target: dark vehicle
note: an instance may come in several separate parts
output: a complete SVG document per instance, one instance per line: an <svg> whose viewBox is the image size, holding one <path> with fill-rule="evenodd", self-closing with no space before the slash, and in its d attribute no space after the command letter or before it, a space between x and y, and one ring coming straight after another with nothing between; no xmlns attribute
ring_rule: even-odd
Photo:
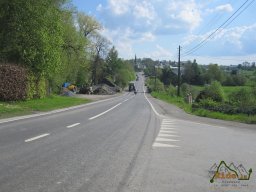
<svg viewBox="0 0 256 192"><path fill-rule="evenodd" d="M135 87L134 82L130 82L129 85L129 92L131 92L135 90Z"/></svg>

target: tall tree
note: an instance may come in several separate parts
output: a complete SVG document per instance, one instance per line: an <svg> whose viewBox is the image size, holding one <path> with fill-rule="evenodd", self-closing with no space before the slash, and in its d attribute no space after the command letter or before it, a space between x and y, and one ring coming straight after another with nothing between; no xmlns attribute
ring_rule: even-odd
<svg viewBox="0 0 256 192"><path fill-rule="evenodd" d="M61 61L61 47L63 43L62 38L63 33L61 19L62 9L61 11L62 0L36 0L38 1L30 0L2 0L0 6L0 59L5 62L12 62L27 66L35 73L40 75L45 74L52 73L59 68Z"/></svg>
<svg viewBox="0 0 256 192"><path fill-rule="evenodd" d="M92 80L92 84L97 84L102 77L100 73L99 75L98 72L103 71L103 60L106 56L109 48L110 42L104 37L97 33L91 37L91 47L90 45L92 58L91 66Z"/></svg>
<svg viewBox="0 0 256 192"><path fill-rule="evenodd" d="M98 22L98 21L94 19L94 18L83 13L78 13L78 23L80 31L84 36L85 37L87 38L90 34L94 34L96 31L101 29L102 28L101 26Z"/></svg>

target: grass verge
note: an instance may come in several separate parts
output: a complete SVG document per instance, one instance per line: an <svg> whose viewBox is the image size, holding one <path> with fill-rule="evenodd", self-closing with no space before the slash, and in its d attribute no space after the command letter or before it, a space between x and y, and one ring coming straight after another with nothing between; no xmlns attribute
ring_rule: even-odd
<svg viewBox="0 0 256 192"><path fill-rule="evenodd" d="M69 107L77 105L84 104L90 102L90 100L86 99L78 98L68 97L54 95L41 99L35 99L26 101L12 102L0 102L0 118L5 118L22 115L32 114L38 112L43 112L52 110L57 109Z"/></svg>
<svg viewBox="0 0 256 192"><path fill-rule="evenodd" d="M201 109L193 110L191 106L185 102L183 98L179 97L172 97L163 92L162 93L156 92L152 92L151 95L155 98L159 99L168 103L173 104L181 108L188 113L193 114L199 116L212 118L239 122L251 124L256 124L256 115L249 116L244 114L237 114L231 115L218 112L211 111L203 109Z"/></svg>

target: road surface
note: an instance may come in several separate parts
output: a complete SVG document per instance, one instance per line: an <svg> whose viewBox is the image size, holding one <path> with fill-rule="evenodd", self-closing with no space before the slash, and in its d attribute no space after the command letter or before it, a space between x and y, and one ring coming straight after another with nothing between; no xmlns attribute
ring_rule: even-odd
<svg viewBox="0 0 256 192"><path fill-rule="evenodd" d="M256 189L256 127L235 123L226 123L221 121L196 118L184 114L174 107L153 99L148 95L144 93L144 85L143 78L140 74L140 80L135 83L139 94L128 93L108 100L86 105L79 108L62 112L7 122L0 121L0 192L7 192L131 192L171 192L228 191L252 191ZM222 186L218 183L210 183L209 170L214 166L219 165L223 159L227 164L233 163L237 166L242 164L248 171L251 167L253 171L249 181L242 181L236 186Z"/></svg>

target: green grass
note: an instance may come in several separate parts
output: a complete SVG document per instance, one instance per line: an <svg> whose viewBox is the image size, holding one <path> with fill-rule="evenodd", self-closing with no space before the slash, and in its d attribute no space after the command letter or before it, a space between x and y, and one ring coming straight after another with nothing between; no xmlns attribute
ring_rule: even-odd
<svg viewBox="0 0 256 192"><path fill-rule="evenodd" d="M165 101L165 102L173 104L181 108L185 111L189 113L193 112L192 111L191 105L190 105L185 102L183 98L179 97L172 97L163 92L162 93L156 92L152 92L151 95L155 98Z"/></svg>
<svg viewBox="0 0 256 192"><path fill-rule="evenodd" d="M192 109L191 105L187 104L184 100L183 98L177 97L172 97L163 92L161 93L156 92L152 92L151 95L156 98L164 101L168 103L173 104L181 108L188 113L190 113L199 116L225 120L234 121L251 124L256 124L256 115L250 116L248 116L244 114L239 114L231 115L218 112L209 111L204 109L202 109L192 110Z"/></svg>
<svg viewBox="0 0 256 192"><path fill-rule="evenodd" d="M37 112L42 112L73 106L78 105L90 102L90 100L86 99L69 97L59 96L54 95L49 97L41 99L35 99L26 101L14 102L0 102L0 118L4 118L16 116L20 115L24 115L31 114Z"/></svg>
<svg viewBox="0 0 256 192"><path fill-rule="evenodd" d="M222 86L224 93L226 101L227 99L228 101L228 97L231 93L239 91L241 88L248 88L248 86ZM195 86L193 85L192 87L199 92L203 90L204 88L204 86Z"/></svg>

